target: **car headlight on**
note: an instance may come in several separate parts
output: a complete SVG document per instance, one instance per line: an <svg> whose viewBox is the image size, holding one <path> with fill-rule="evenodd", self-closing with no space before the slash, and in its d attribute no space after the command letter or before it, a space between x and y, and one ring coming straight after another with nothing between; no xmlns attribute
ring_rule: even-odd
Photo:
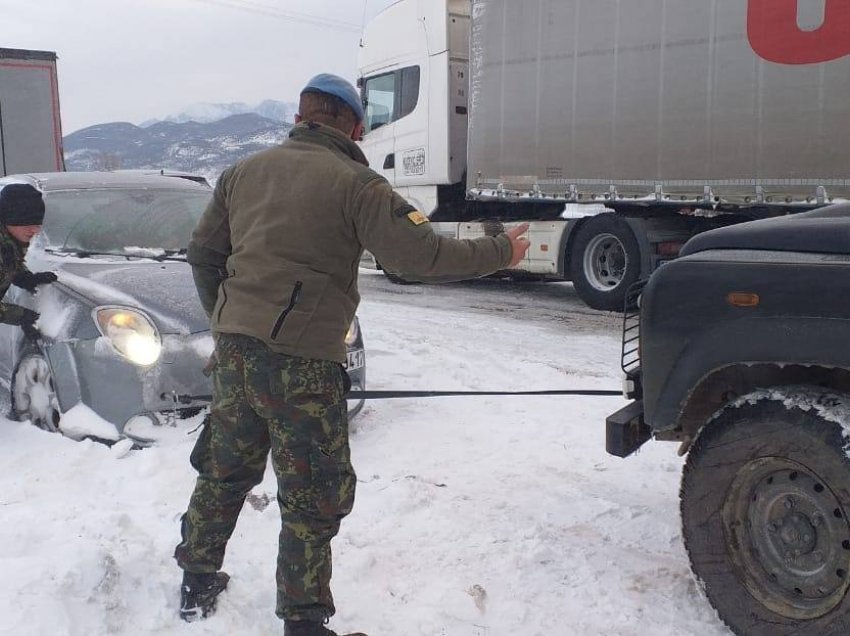
<svg viewBox="0 0 850 636"><path fill-rule="evenodd" d="M116 351L135 364L142 366L148 366L154 363L159 359L162 349L162 345L160 335L155 325L144 313L133 309L121 307L101 307L94 310L95 321L102 335L108 339Z"/></svg>
<svg viewBox="0 0 850 636"><path fill-rule="evenodd" d="M356 342L359 335L359 326L356 317L352 322L346 334L344 342L348 346L353 346Z"/></svg>

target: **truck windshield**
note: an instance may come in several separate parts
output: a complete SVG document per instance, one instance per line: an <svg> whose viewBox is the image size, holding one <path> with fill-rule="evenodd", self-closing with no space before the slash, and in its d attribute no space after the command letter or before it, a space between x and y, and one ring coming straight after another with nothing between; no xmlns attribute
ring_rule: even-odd
<svg viewBox="0 0 850 636"><path fill-rule="evenodd" d="M389 73L367 78L364 84L364 97L366 104L366 133L372 131L407 116L414 111L418 103L420 83L420 68L416 66L411 66Z"/></svg>

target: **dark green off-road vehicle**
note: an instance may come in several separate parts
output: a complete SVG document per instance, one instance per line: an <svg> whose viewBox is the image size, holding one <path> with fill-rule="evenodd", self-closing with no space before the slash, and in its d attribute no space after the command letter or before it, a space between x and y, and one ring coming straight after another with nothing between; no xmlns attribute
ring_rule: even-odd
<svg viewBox="0 0 850 636"><path fill-rule="evenodd" d="M608 452L625 458L650 439L679 442L681 454L688 454L681 485L681 509L684 539L692 567L721 618L736 634L764 636L850 635L850 459L847 452L850 429L850 205L844 204L786 217L738 225L698 235L685 245L680 257L657 270L643 288L634 290L633 309L625 315L624 362L627 396L634 401L607 419Z"/></svg>

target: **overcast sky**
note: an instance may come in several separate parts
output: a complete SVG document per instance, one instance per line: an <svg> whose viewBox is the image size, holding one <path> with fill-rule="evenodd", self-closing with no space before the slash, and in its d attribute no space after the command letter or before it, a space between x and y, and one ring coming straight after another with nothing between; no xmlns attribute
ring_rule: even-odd
<svg viewBox="0 0 850 636"><path fill-rule="evenodd" d="M0 48L21 48L55 51L59 57L58 73L64 135L96 123L127 121L134 123L178 113L188 105L201 102L258 102L266 98L295 102L302 86L314 73L332 72L354 80L361 25L394 0L0 0Z"/></svg>

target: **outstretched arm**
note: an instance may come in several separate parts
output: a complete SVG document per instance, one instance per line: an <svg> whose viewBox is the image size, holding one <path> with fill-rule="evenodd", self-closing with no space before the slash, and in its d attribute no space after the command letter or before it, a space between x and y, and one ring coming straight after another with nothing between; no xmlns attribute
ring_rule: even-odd
<svg viewBox="0 0 850 636"><path fill-rule="evenodd" d="M394 192L384 179L377 178L364 186L355 199L353 210L354 222L362 245L376 256L382 266L409 279L427 282L446 282L481 277L516 266L524 256L528 248L528 240L520 237L527 229L527 224L495 237L483 237L472 240L460 240L440 236L434 232L427 217Z"/></svg>

